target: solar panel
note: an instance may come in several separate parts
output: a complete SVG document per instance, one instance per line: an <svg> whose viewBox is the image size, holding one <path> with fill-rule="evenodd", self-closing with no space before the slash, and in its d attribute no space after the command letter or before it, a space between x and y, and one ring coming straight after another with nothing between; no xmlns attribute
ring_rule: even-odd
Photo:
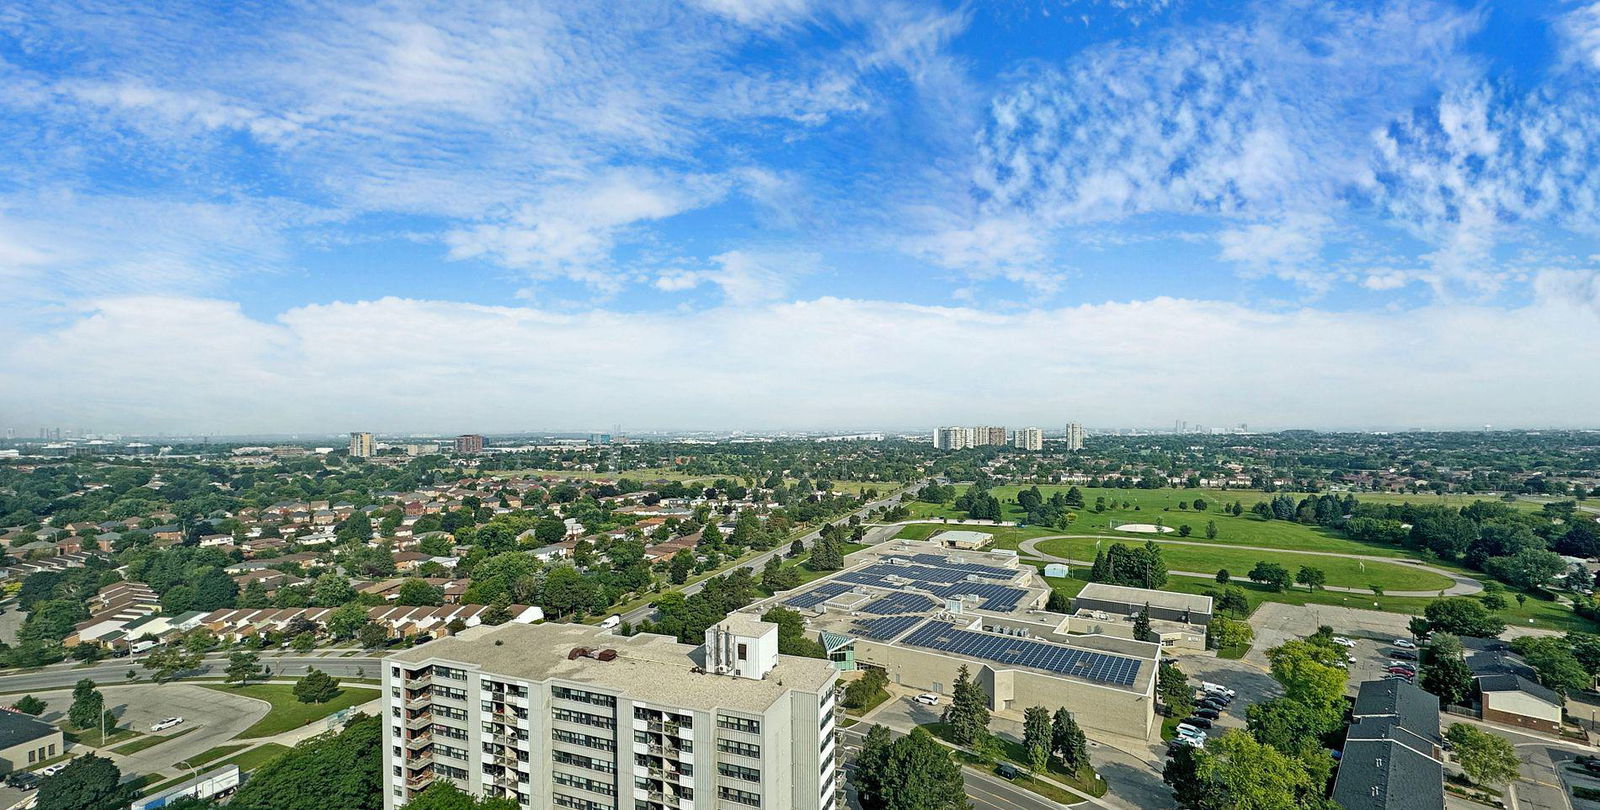
<svg viewBox="0 0 1600 810"><path fill-rule="evenodd" d="M1012 612L1027 594L1025 590L992 583L957 582L952 584L932 586L924 588L933 594L946 598L963 596L969 594L978 596L982 601L979 608L999 612Z"/></svg>
<svg viewBox="0 0 1600 810"><path fill-rule="evenodd" d="M961 571L965 573L988 577L1008 580L1015 576L1017 572L1007 568L970 563L953 562L939 555L926 553L920 553L912 556L912 561L918 563Z"/></svg>
<svg viewBox="0 0 1600 810"><path fill-rule="evenodd" d="M1013 665L1030 667L1112 684L1131 686L1137 676L1140 663L1137 659L1017 638L963 630L948 622L928 621L898 643Z"/></svg>
<svg viewBox="0 0 1600 810"><path fill-rule="evenodd" d="M857 635L874 640L887 640L892 639L923 620L924 617L917 615L903 615L856 621L854 625L858 628Z"/></svg>
<svg viewBox="0 0 1600 810"><path fill-rule="evenodd" d="M867 605L863 610L868 613L880 615L911 613L925 611L936 606L937 602L926 596L915 593L901 591L890 594Z"/></svg>
<svg viewBox="0 0 1600 810"><path fill-rule="evenodd" d="M832 598L850 590L850 585L836 582L821 585L811 590L784 600L783 604L793 607L804 609L812 608Z"/></svg>

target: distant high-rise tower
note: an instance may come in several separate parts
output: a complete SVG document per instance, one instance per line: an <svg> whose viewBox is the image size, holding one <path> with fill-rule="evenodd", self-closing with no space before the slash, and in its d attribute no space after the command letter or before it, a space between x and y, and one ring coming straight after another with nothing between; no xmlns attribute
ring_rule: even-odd
<svg viewBox="0 0 1600 810"><path fill-rule="evenodd" d="M956 427L944 427L935 429L933 438L936 449L945 450L957 450L966 449L974 446L973 433L972 428Z"/></svg>
<svg viewBox="0 0 1600 810"><path fill-rule="evenodd" d="M349 442L349 456L353 458L368 458L372 456L374 451L373 433L368 432L351 432Z"/></svg>
<svg viewBox="0 0 1600 810"><path fill-rule="evenodd" d="M1081 424L1075 422L1067 424L1065 433L1066 449L1071 452L1081 451L1083 447L1085 432Z"/></svg>
<svg viewBox="0 0 1600 810"><path fill-rule="evenodd" d="M1029 451L1039 451L1043 449L1043 431L1039 428L1030 427L1018 429L1015 434L1014 446L1018 449Z"/></svg>
<svg viewBox="0 0 1600 810"><path fill-rule="evenodd" d="M470 454L482 452L484 445L484 436L475 434L463 434L456 437L455 442L455 452L459 454Z"/></svg>

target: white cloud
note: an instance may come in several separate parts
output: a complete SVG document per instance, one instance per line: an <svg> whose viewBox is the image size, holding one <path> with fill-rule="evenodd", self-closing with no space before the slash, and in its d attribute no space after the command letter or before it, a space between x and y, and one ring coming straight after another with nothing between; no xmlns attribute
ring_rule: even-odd
<svg viewBox="0 0 1600 810"><path fill-rule="evenodd" d="M745 305L775 301L785 296L796 278L816 271L822 261L818 254L781 254L744 251L730 251L711 258L717 268L707 270L669 270L658 275L652 286L664 292L683 292L707 283L719 286L726 302L733 305Z"/></svg>
<svg viewBox="0 0 1600 810"><path fill-rule="evenodd" d="M1600 381L1571 370L1572 348L1600 342L1600 280L1594 273L1540 275L1535 301L1515 310L1440 304L1388 313L1266 312L1234 304L1165 298L999 315L975 309L833 299L692 311L624 314L605 310L560 314L535 309L396 299L299 307L270 322L247 318L232 302L152 297L102 299L70 323L7 343L0 351L0 409L23 425L42 419L108 430L268 431L582 429L621 421L627 428L906 426L979 419L1015 424L1055 424L1067 416L1101 425L1167 424L1176 416L1207 423L1291 426L1537 425L1590 423ZM984 380L986 396L979 403L967 388L928 384L949 379ZM1485 385L1516 367L1516 385Z"/></svg>
<svg viewBox="0 0 1600 810"><path fill-rule="evenodd" d="M1589 2L1578 6L1560 17L1556 24L1557 33L1563 38L1564 54L1568 60L1584 65L1593 70L1600 70L1600 2Z"/></svg>

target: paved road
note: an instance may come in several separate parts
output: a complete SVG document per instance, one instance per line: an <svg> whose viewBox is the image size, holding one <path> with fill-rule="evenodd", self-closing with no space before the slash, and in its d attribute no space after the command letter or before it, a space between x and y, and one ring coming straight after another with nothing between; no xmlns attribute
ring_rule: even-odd
<svg viewBox="0 0 1600 810"><path fill-rule="evenodd" d="M1478 581L1470 577L1403 558L1394 558L1333 552L1292 550L1262 547L1175 540L1151 537L1162 544L1196 546L1237 550L1344 558L1399 565L1438 574L1451 579L1453 584L1443 592L1447 595L1468 595L1481 592L1484 588ZM1083 566L1091 565L1093 560L1071 560L1039 551L1036 546L1039 542L1058 539L1101 539L1127 541L1138 539L1125 536L1097 535L1053 535L1024 540L1019 545L1020 552L1025 556ZM1387 596L1431 597L1438 595L1438 590L1384 590ZM1370 594L1371 589L1337 586L1324 586L1325 591ZM1216 573L1169 571L1168 574L1213 579Z"/></svg>
<svg viewBox="0 0 1600 810"><path fill-rule="evenodd" d="M907 485L889 496L866 504L851 514L859 516L864 520L871 511L881 507L897 505L905 492L920 487L924 481ZM787 553L794 540L791 539L769 550L743 561L739 565L746 567L758 574L769 559L776 555ZM647 604L622 615L623 620L635 626L641 621L653 619L656 613L654 606ZM796 539L802 540L807 548L811 548L820 536L820 527ZM678 589L686 596L699 592L709 577ZM833 520L848 520L848 515Z"/></svg>
<svg viewBox="0 0 1600 810"><path fill-rule="evenodd" d="M131 669L136 672L139 680L148 681L150 672L141 666L138 659L117 659L87 667L56 665L38 670L0 676L0 694L69 687L82 678L89 678L104 684L127 683L126 673ZM284 656L263 655L261 659L274 675L299 676L314 667L337 677L380 677L384 658L368 655L348 657L323 657L293 654ZM186 675L220 677L226 666L227 656L215 654L207 657L197 671Z"/></svg>

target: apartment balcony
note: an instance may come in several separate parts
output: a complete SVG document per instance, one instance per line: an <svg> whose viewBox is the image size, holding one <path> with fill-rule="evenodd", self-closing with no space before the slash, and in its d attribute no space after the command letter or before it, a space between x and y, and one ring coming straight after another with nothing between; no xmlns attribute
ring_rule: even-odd
<svg viewBox="0 0 1600 810"><path fill-rule="evenodd" d="M403 698L402 705L407 709L416 709L430 704L432 700L431 694L425 692L409 697Z"/></svg>
<svg viewBox="0 0 1600 810"><path fill-rule="evenodd" d="M425 713L405 720L405 727L409 730L414 730L433 725L433 719L431 714Z"/></svg>
<svg viewBox="0 0 1600 810"><path fill-rule="evenodd" d="M411 776L406 779L405 783L408 789L418 790L424 787L433 781L434 775L430 773L424 773L422 774L416 774Z"/></svg>
<svg viewBox="0 0 1600 810"><path fill-rule="evenodd" d="M409 689L421 689L430 687L433 681L432 673L416 678L404 678L404 685Z"/></svg>
<svg viewBox="0 0 1600 810"><path fill-rule="evenodd" d="M433 736L431 732L426 731L421 733L413 735L405 740L405 746L408 748L414 748L430 742Z"/></svg>

